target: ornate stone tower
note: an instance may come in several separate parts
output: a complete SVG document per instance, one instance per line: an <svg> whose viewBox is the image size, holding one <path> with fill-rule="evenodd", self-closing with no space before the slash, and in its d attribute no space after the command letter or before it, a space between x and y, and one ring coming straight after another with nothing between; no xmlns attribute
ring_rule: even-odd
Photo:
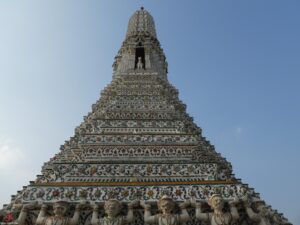
<svg viewBox="0 0 300 225"><path fill-rule="evenodd" d="M147 11L142 8L133 14L129 21L128 28L125 39L113 63L113 80L101 93L100 99L92 106L92 110L75 130L75 135L60 148L60 152L43 165L41 175L22 190L12 197L12 202L1 211L4 212L16 212L15 205L37 202L35 206L30 209L26 219L27 224L35 224L41 203L48 204L51 212L51 205L59 200L69 201L71 208L71 214L75 205L81 202L100 203L113 198L125 203L140 200L155 202L163 195L167 195L177 202L182 202L189 199L205 202L214 194L220 194L225 201L238 200L236 206L240 215L238 224L253 224L247 214L247 210L242 202L246 199L254 212L262 214L258 205L263 205L265 211L263 215L268 218L269 224L289 224L287 220L259 198L259 194L234 177L230 163L226 161L202 135L201 130L186 112L186 105L179 100L177 89L170 84L167 77L168 67L165 54L158 41L153 18ZM79 225L89 224L93 210L87 207L80 214ZM142 208L137 206L135 224L143 224ZM204 203L204 210L210 211L209 205ZM193 215L195 210L191 207L188 212ZM224 209L229 208L227 202ZM193 219L190 223L196 223Z"/></svg>

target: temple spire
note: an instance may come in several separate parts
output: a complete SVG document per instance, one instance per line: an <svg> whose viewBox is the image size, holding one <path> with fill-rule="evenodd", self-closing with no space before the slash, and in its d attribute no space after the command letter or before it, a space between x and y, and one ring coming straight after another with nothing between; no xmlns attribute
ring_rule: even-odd
<svg viewBox="0 0 300 225"><path fill-rule="evenodd" d="M157 39L155 25L154 20L150 13L142 7L141 8L141 9L136 11L131 17L129 20L128 27L127 31L126 38L132 36L140 35L145 36L151 36Z"/></svg>
<svg viewBox="0 0 300 225"><path fill-rule="evenodd" d="M155 74L163 79L167 79L167 70L168 64L167 64L165 55L163 51L157 38L156 30L154 20L150 13L142 7L138 10L129 18L128 27L125 39L120 50L115 58L115 61L113 65L114 75L126 75L134 73L148 73Z"/></svg>

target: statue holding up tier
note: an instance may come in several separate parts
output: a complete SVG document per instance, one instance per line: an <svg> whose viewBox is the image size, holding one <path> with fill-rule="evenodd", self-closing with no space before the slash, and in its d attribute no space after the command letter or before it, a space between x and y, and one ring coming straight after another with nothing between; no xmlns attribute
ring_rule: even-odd
<svg viewBox="0 0 300 225"><path fill-rule="evenodd" d="M28 204L23 205L22 209L17 220L15 221L13 222L15 222L19 225L25 225L25 221L28 213L28 211L33 209L37 206L37 202L33 202Z"/></svg>
<svg viewBox="0 0 300 225"><path fill-rule="evenodd" d="M236 202L237 201L233 201L229 202L230 210L230 212L224 212L224 201L221 195L219 194L213 194L208 201L208 205L213 209L213 212L207 213L203 213L201 210L201 203L199 203L193 202L196 206L196 219L198 219L202 221L209 222L210 225L230 225L232 224L239 219L239 215L237 210L235 206Z"/></svg>
<svg viewBox="0 0 300 225"><path fill-rule="evenodd" d="M48 206L44 204L42 206L36 222L37 225L76 225L78 222L80 213L81 205L79 204L76 205L75 212L72 218L66 217L65 214L68 208L68 203L64 201L58 201L54 203L53 208L54 216L46 216L46 213Z"/></svg>
<svg viewBox="0 0 300 225"><path fill-rule="evenodd" d="M157 204L158 208L161 212L161 213L155 215L151 215L150 208L151 210L151 205L145 203L144 201L139 204L144 208L144 219L145 223L154 223L160 225L178 225L185 224L189 219L190 221L190 217L186 209L186 208L189 204L189 202L185 202L180 204L179 206L181 209L181 214L175 214L171 212L173 211L175 204L173 200L173 199L167 196L162 196L159 200Z"/></svg>
<svg viewBox="0 0 300 225"><path fill-rule="evenodd" d="M16 222L18 217L20 216L21 210L23 205L20 203L13 202L9 204L4 206L4 208L0 210L0 223L3 222L5 223Z"/></svg>
<svg viewBox="0 0 300 225"><path fill-rule="evenodd" d="M243 199L243 203L247 214L250 219L251 220L255 222L259 225L271 225L269 218L270 218L270 214L268 209L264 203L263 201L259 200L254 202L258 211L258 213L255 213L251 207L248 199L244 200Z"/></svg>
<svg viewBox="0 0 300 225"><path fill-rule="evenodd" d="M5 213L5 217L3 222L10 223L12 223L20 225L25 225L25 221L29 210L33 209L37 206L37 202L31 202L33 203L26 204L24 205L19 203L13 203L10 210Z"/></svg>
<svg viewBox="0 0 300 225"><path fill-rule="evenodd" d="M95 205L93 208L93 213L91 223L93 225L123 225L132 222L134 217L133 216L133 207L134 203L130 203L127 205L128 209L128 211L127 216L124 216L120 215L121 208L122 208L121 204L118 200L112 199L105 202L104 207L105 213L108 215L103 218L99 219L98 218L98 213L99 205Z"/></svg>

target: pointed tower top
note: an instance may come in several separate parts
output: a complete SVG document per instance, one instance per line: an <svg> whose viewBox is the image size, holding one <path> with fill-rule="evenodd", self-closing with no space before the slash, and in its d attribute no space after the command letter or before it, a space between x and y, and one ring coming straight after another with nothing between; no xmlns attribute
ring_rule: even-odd
<svg viewBox="0 0 300 225"><path fill-rule="evenodd" d="M145 7L142 7L134 13L129 20L128 27L127 31L126 38L130 36L141 35L148 35L153 37L156 38L156 33L154 20L150 13L143 8Z"/></svg>

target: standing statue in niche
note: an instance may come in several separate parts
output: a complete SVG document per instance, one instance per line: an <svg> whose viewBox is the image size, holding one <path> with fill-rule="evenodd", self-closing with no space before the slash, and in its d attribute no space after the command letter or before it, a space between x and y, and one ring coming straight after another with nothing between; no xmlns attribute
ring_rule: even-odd
<svg viewBox="0 0 300 225"><path fill-rule="evenodd" d="M137 68L138 69L143 69L142 57L138 57Z"/></svg>
<svg viewBox="0 0 300 225"><path fill-rule="evenodd" d="M145 203L144 201L140 203L141 205L144 209L144 219L145 223L154 223L160 225L178 225L185 224L189 219L190 221L190 217L186 209L186 208L189 204L189 202L185 202L180 204L179 206L181 209L181 214L175 214L171 212L173 211L175 204L173 200L173 199L167 196L162 196L164 197L161 197L157 204L158 208L161 212L161 213L152 216L150 211L151 209L151 205Z"/></svg>
<svg viewBox="0 0 300 225"><path fill-rule="evenodd" d="M80 213L81 205L79 204L76 205L75 212L72 218L66 217L65 214L68 208L68 203L64 201L58 201L54 203L53 208L54 216L46 216L46 213L48 206L44 204L42 206L36 222L37 225L76 225L78 222Z"/></svg>
<svg viewBox="0 0 300 225"><path fill-rule="evenodd" d="M243 200L243 203L247 214L250 219L251 220L255 222L259 225L271 225L269 218L270 218L270 214L268 209L264 203L263 201L259 200L255 202L256 207L258 211L256 214L250 206L250 203L248 199L245 200Z"/></svg>
<svg viewBox="0 0 300 225"><path fill-rule="evenodd" d="M134 217L133 216L133 208L134 202L127 205L128 209L128 211L127 216L124 216L120 215L121 208L122 208L121 204L118 200L112 199L107 201L106 201L104 205L104 209L107 216L101 219L98 219L98 215L99 205L94 205L91 223L93 225L123 225L132 222Z"/></svg>
<svg viewBox="0 0 300 225"><path fill-rule="evenodd" d="M210 225L230 225L232 224L239 219L239 215L237 210L235 206L236 202L237 201L233 201L229 202L230 210L230 212L224 212L224 201L221 195L219 194L213 194L208 201L209 206L213 209L213 212L207 213L203 213L201 210L202 203L196 203L194 200L193 204L196 206L196 219L198 219L202 221L209 222Z"/></svg>

